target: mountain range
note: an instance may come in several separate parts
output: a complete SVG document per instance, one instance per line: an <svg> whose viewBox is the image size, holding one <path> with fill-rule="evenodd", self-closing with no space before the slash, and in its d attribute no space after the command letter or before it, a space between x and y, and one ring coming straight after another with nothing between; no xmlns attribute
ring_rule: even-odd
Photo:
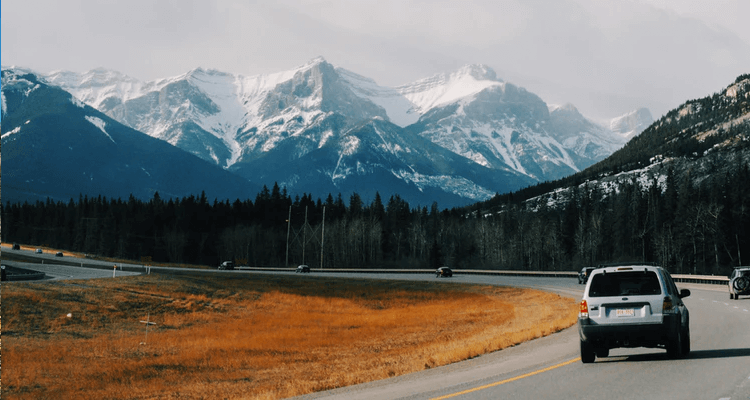
<svg viewBox="0 0 750 400"><path fill-rule="evenodd" d="M572 105L551 106L531 92L497 78L494 70L482 65L469 65L451 73L441 74L399 87L383 87L371 80L317 58L294 69L277 73L248 77L212 70L196 69L179 76L144 83L112 70L96 69L86 73L56 72L43 76L36 75L38 81L63 90L106 116L109 125L117 123L168 143L210 164L251 182L256 187L277 183L293 193L313 193L318 196L339 192L346 195L356 191L366 199L378 192L386 197L396 193L413 203L425 205L436 201L444 206L461 205L545 181L576 173L613 153L653 121L647 109L637 110L601 125L586 118ZM3 147L6 143L6 133L18 127L6 123L5 105L3 113ZM222 198L233 198L228 191Z"/></svg>
<svg viewBox="0 0 750 400"><path fill-rule="evenodd" d="M630 190L635 187L645 191L655 189L663 193L668 189L674 191L677 187L688 192L694 188L702 188L703 193L697 192L696 197L718 196L727 197L721 193L716 193L714 188L730 185L746 185L746 181L734 181L743 174L737 171L750 165L750 73L740 76L731 84L714 94L700 99L690 100L670 111L651 125L621 148L602 161L576 174L550 182L541 183L512 194L514 201L525 201L529 208L536 209L543 207L566 207L577 192L594 190L605 195ZM500 195L485 203L488 209L496 209L510 195ZM743 205L734 205L742 210Z"/></svg>
<svg viewBox="0 0 750 400"><path fill-rule="evenodd" d="M2 198L3 202L42 201L48 199L65 202L84 196L128 199L131 195L143 199L150 199L158 192L162 198L182 197L206 195L210 198L249 198L258 193L261 188L240 177L166 143L123 125L57 87L49 85L29 71L7 69L2 71Z"/></svg>

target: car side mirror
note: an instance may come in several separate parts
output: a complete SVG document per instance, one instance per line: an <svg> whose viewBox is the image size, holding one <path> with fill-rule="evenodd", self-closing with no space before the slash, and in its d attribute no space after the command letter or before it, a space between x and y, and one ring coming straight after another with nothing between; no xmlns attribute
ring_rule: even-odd
<svg viewBox="0 0 750 400"><path fill-rule="evenodd" d="M690 296L691 293L690 290L686 289L681 289L679 295L680 298L684 298Z"/></svg>

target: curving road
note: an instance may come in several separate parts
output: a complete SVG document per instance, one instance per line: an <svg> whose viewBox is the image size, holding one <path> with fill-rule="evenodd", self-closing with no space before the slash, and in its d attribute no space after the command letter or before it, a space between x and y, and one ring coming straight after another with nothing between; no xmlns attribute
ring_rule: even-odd
<svg viewBox="0 0 750 400"><path fill-rule="evenodd" d="M585 365L580 362L576 327L547 337L460 363L385 380L302 396L299 399L552 399L750 399L750 297L730 301L725 286L683 284L678 286L691 289L692 295L684 300L690 311L692 352L685 360L667 359L665 349L614 349L610 356ZM465 282L532 287L580 297L583 289L574 279L471 276L457 276L453 279L444 279L446 283ZM393 276L398 279L436 279L426 276Z"/></svg>
<svg viewBox="0 0 750 400"><path fill-rule="evenodd" d="M682 284L677 286L691 289L692 295L684 300L690 311L692 351L686 359L676 360L667 359L664 349L613 349L608 358L597 358L596 363L584 365L580 362L576 327L552 335L467 361L393 378L297 397L301 399L353 400L358 399L497 399L512 398L535 399L750 399L750 296L730 301L725 286ZM460 282L528 287L551 291L575 298L582 296L583 286L577 284L577 279L464 275L458 274L452 278L439 280L447 285ZM314 273L328 277L423 280L436 280L432 274L374 274ZM112 272L78 267L53 267L45 264L45 268L65 268L48 272L57 279L81 279L91 273L112 277ZM201 272L239 274L256 273L247 271L213 271Z"/></svg>
<svg viewBox="0 0 750 400"><path fill-rule="evenodd" d="M28 282L43 282L51 280L84 279L92 279L131 275L138 275L142 272L133 272L118 270L114 272L113 263L100 261L81 259L70 257L57 257L52 253L46 253L38 254L33 251L27 250L10 250L2 247L3 259L2 264L46 273L46 279L35 281L25 281ZM29 262L10 260L5 260L17 255L24 258L35 259L37 262ZM98 265L102 269L92 268L85 268L71 264L84 263L91 265ZM119 269L122 265L117 263Z"/></svg>

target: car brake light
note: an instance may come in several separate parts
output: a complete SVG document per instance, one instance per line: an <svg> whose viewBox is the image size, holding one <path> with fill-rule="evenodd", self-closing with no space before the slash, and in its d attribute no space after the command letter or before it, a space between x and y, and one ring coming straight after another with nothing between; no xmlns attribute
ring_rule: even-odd
<svg viewBox="0 0 750 400"><path fill-rule="evenodd" d="M582 300L580 304L579 317L580 318L589 318L589 311L588 307L587 302L586 300Z"/></svg>
<svg viewBox="0 0 750 400"><path fill-rule="evenodd" d="M672 301L671 297L667 296L665 296L663 302L663 310L664 312L668 311L672 311L674 307Z"/></svg>

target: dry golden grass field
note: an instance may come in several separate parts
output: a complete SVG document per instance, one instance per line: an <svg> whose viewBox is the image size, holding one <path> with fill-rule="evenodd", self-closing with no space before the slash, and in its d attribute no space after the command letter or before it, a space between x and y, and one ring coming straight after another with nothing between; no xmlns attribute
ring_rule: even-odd
<svg viewBox="0 0 750 400"><path fill-rule="evenodd" d="M536 290L425 282L354 279L340 280L317 276L246 274L228 277L150 275L85 281L53 281L42 283L11 283L2 285L2 397L17 399L248 399L277 399L405 374L470 358L564 329L576 322L577 301ZM155 323L146 330L146 318Z"/></svg>

